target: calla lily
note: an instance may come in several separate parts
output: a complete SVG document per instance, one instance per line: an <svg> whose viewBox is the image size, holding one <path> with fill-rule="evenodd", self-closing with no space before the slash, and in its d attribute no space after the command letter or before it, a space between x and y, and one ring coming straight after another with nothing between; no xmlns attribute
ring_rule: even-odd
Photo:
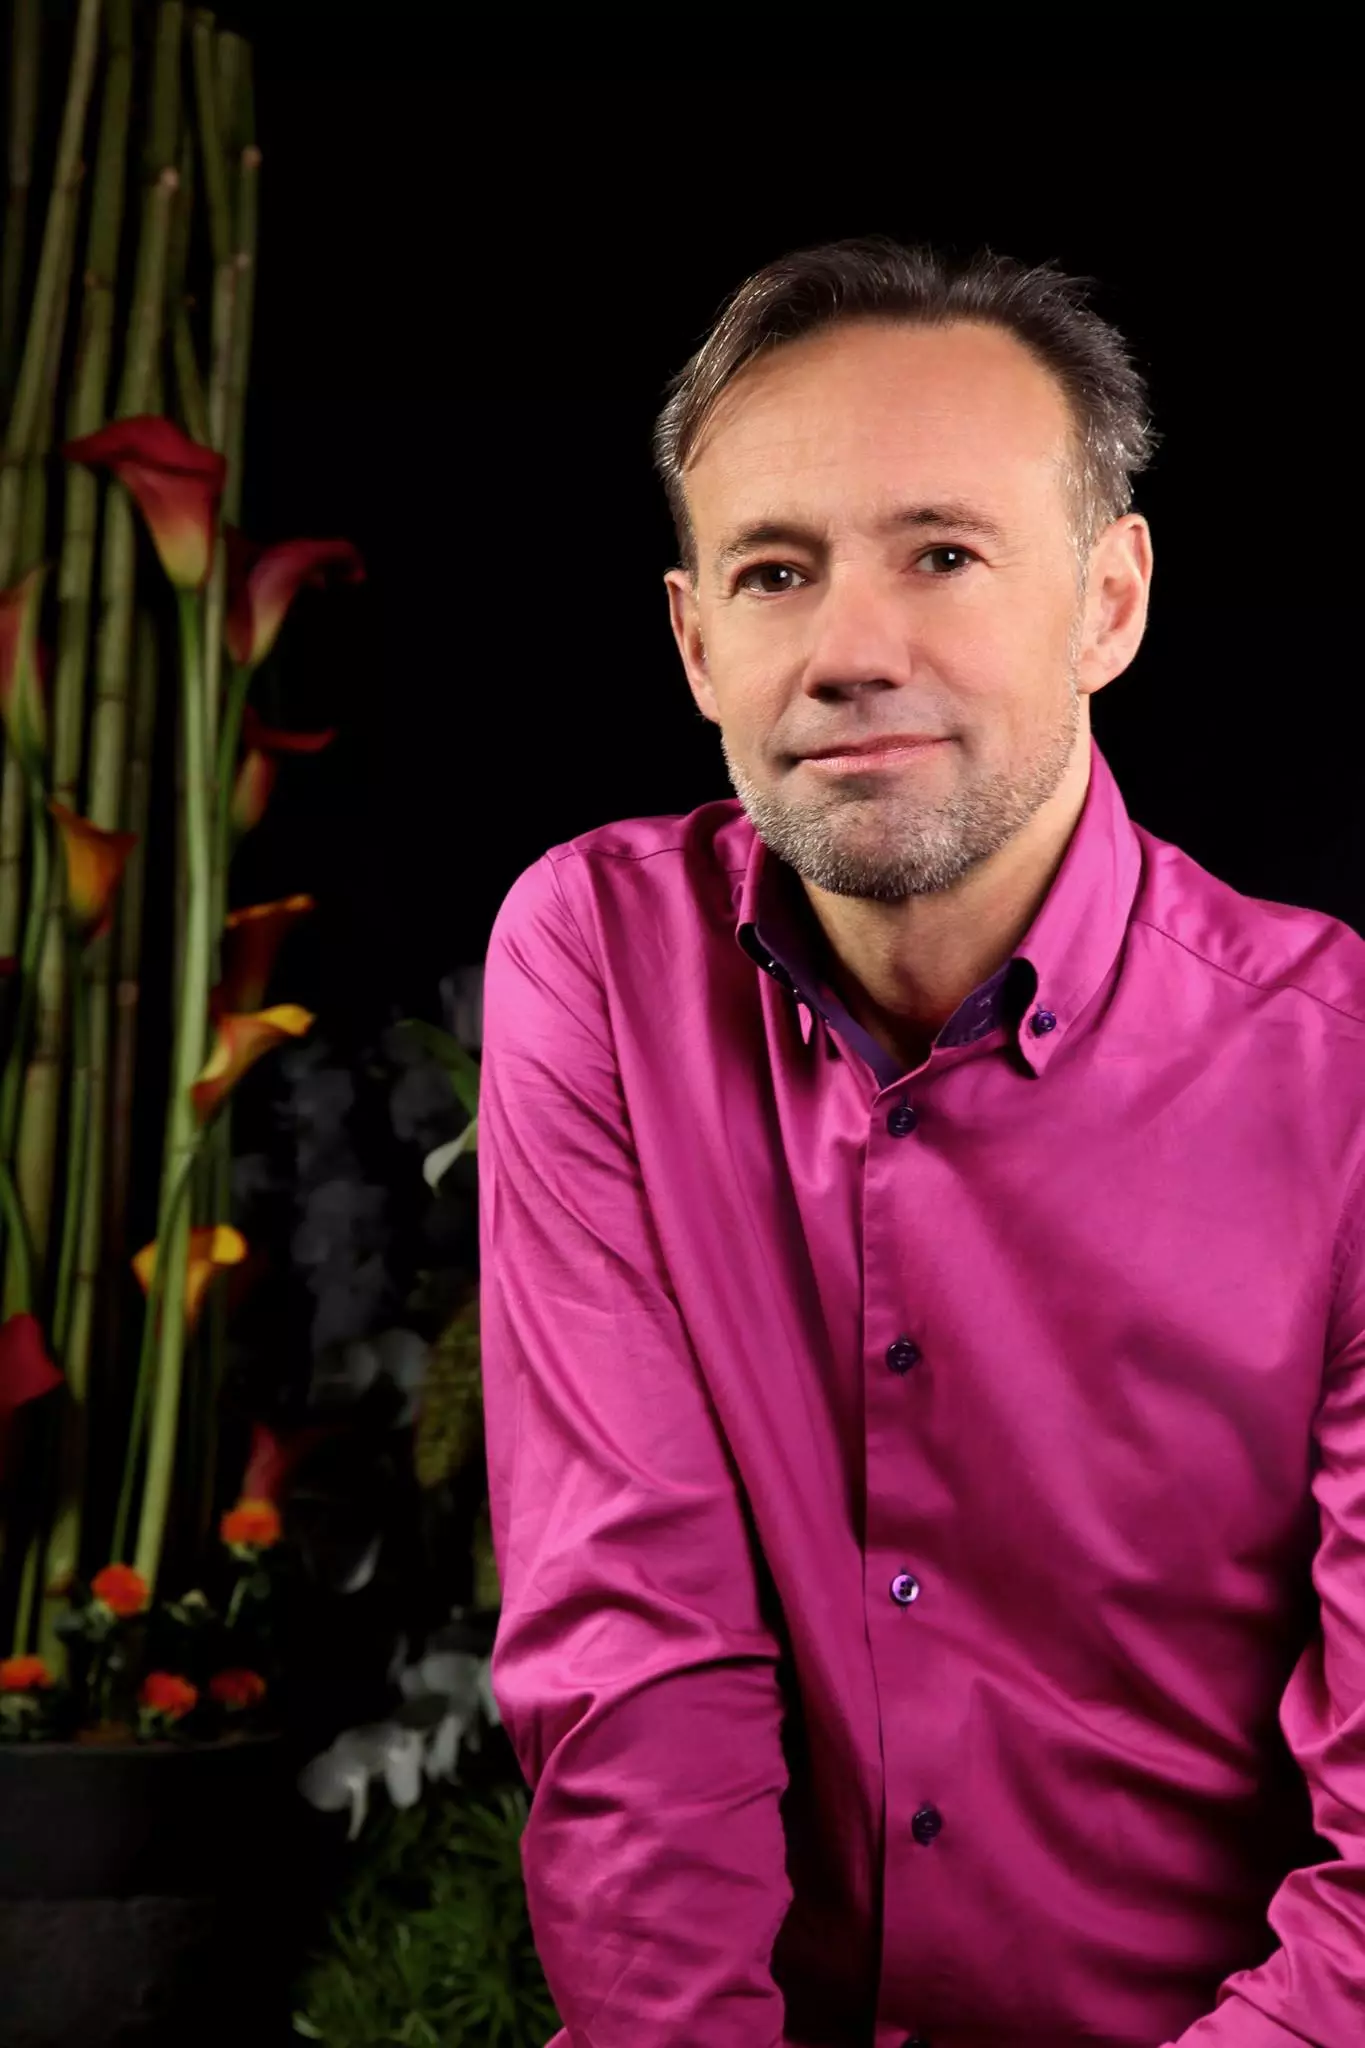
<svg viewBox="0 0 1365 2048"><path fill-rule="evenodd" d="M32 767L41 756L46 746L46 713L41 685L37 627L46 567L40 565L0 595L0 714L6 732L20 759Z"/></svg>
<svg viewBox="0 0 1365 2048"><path fill-rule="evenodd" d="M127 861L138 835L101 829L54 800L49 800L48 808L60 829L66 860L68 920L82 944L101 936L112 925L114 900Z"/></svg>
<svg viewBox="0 0 1365 2048"><path fill-rule="evenodd" d="M196 1324L205 1291L218 1270L243 1262L247 1254L246 1242L239 1232L230 1226L219 1225L195 1229L190 1234L186 1296L187 1327L192 1330ZM133 1269L145 1293L149 1290L156 1268L158 1247L154 1240L140 1250L132 1261Z"/></svg>
<svg viewBox="0 0 1365 2048"><path fill-rule="evenodd" d="M225 457L195 441L164 416L143 415L112 422L96 432L64 444L62 456L93 468L108 468L135 500L169 580L180 590L199 590L207 580L213 556L218 507L226 476Z"/></svg>
<svg viewBox="0 0 1365 2048"><path fill-rule="evenodd" d="M356 548L346 540L296 540L262 548L229 525L226 529L228 590L225 639L232 661L253 668L260 664L272 648L292 601L303 584L324 584L326 570L333 567L353 583L365 580L364 564Z"/></svg>
<svg viewBox="0 0 1365 2048"><path fill-rule="evenodd" d="M336 738L336 728L302 732L270 727L262 721L252 705L247 704L244 711L241 741L244 750L261 752L273 756L314 754L326 748Z"/></svg>
<svg viewBox="0 0 1365 2048"><path fill-rule="evenodd" d="M235 910L227 915L222 946L222 978L211 999L211 1012L215 1020L228 1013L251 1013L262 1008L279 947L296 921L316 908L313 896L298 893L291 897Z"/></svg>
<svg viewBox="0 0 1365 2048"><path fill-rule="evenodd" d="M51 1392L62 1383L62 1376L47 1355L40 1323L31 1313L19 1312L0 1323L0 1425L20 1407Z"/></svg>
<svg viewBox="0 0 1365 2048"><path fill-rule="evenodd" d="M240 1488L242 1496L281 1504L292 1474L316 1446L338 1434L335 1425L310 1424L282 1435L257 1420L252 1426L251 1445Z"/></svg>
<svg viewBox="0 0 1365 2048"><path fill-rule="evenodd" d="M9 1437L14 1414L23 1406L50 1393L62 1383L62 1375L48 1358L40 1323L31 1313L19 1312L0 1322L0 1480L6 1477L9 1461Z"/></svg>
<svg viewBox="0 0 1365 2048"><path fill-rule="evenodd" d="M231 824L236 834L241 835L255 828L263 818L278 772L277 760L267 754L252 750L244 755L237 774L230 807Z"/></svg>
<svg viewBox="0 0 1365 2048"><path fill-rule="evenodd" d="M216 1044L191 1091L195 1109L201 1124L210 1118L239 1079L265 1054L286 1039L302 1037L315 1021L314 1014L299 1006L286 1003L249 1014L229 1013L218 1019Z"/></svg>
<svg viewBox="0 0 1365 2048"><path fill-rule="evenodd" d="M292 732L266 726L249 703L245 708L242 732L243 755L234 787L230 811L233 828L240 835L254 828L263 816L278 773L278 757L287 754L310 754L320 752L337 736L335 727L312 732Z"/></svg>

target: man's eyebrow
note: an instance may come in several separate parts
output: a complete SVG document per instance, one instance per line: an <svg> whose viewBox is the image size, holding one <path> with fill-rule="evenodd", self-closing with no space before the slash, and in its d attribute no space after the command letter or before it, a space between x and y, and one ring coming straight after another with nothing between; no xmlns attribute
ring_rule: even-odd
<svg viewBox="0 0 1365 2048"><path fill-rule="evenodd" d="M882 532L915 531L919 532L952 531L998 543L1004 538L1000 525L980 511L962 501L942 500L935 503L898 508L879 524ZM818 549L822 544L822 536L815 530L792 521L762 520L742 527L721 545L715 556L715 567L721 572L757 548L775 545L800 545Z"/></svg>

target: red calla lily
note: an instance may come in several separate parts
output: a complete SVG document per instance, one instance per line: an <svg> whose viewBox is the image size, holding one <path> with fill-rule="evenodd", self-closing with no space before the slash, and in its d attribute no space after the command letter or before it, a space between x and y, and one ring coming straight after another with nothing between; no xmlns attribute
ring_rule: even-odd
<svg viewBox="0 0 1365 2048"><path fill-rule="evenodd" d="M62 1383L62 1376L47 1355L41 1326L36 1317L24 1311L10 1316L0 1326L0 1426L20 1407L50 1392Z"/></svg>
<svg viewBox="0 0 1365 2048"><path fill-rule="evenodd" d="M264 1423L254 1422L252 1428L251 1446L240 1489L241 1496L282 1504L290 1477L296 1468L317 1445L339 1434L338 1424L309 1424L281 1436Z"/></svg>
<svg viewBox="0 0 1365 2048"><path fill-rule="evenodd" d="M48 1357L39 1320L28 1312L19 1312L0 1322L0 1482L8 1478L10 1434L16 1412L30 1402L45 1396L62 1384L63 1376Z"/></svg>
<svg viewBox="0 0 1365 2048"><path fill-rule="evenodd" d="M233 662L254 668L269 654L295 595L303 584L323 585L328 568L335 569L353 583L364 581L365 569L357 549L346 540L295 540L268 547L259 546L231 526L225 526L228 586L225 641Z"/></svg>
<svg viewBox="0 0 1365 2048"><path fill-rule="evenodd" d="M335 727L312 732L294 732L266 726L249 703L244 710L242 733L243 752L229 809L234 830L240 835L254 828L263 816L277 776L279 757L289 754L299 755L319 753L337 736Z"/></svg>
<svg viewBox="0 0 1365 2048"><path fill-rule="evenodd" d="M305 893L267 903L243 907L227 915L222 946L222 979L211 995L211 1016L215 1022L227 1014L249 1014L262 1008L278 951L289 930L299 918L314 911L315 899Z"/></svg>
<svg viewBox="0 0 1365 2048"><path fill-rule="evenodd" d="M298 732L268 726L262 721L252 705L247 704L244 710L241 743L244 750L259 752L275 756L316 754L326 748L336 737L336 727L308 732Z"/></svg>
<svg viewBox="0 0 1365 2048"><path fill-rule="evenodd" d="M170 420L156 415L142 415L112 422L96 432L64 444L61 452L67 460L110 470L136 501L169 580L180 590L198 590L206 582L212 561L218 508L226 476L226 458L192 439Z"/></svg>
<svg viewBox="0 0 1365 2048"><path fill-rule="evenodd" d="M196 1114L201 1123L207 1121L239 1080L262 1056L289 1038L303 1037L315 1022L314 1014L297 1005L279 1005L250 1014L227 1014L218 1020L216 1043L191 1092Z"/></svg>
<svg viewBox="0 0 1365 2048"><path fill-rule="evenodd" d="M46 568L41 564L0 595L0 719L20 759L33 766L46 746L46 715L41 679L41 657L36 634Z"/></svg>
<svg viewBox="0 0 1365 2048"><path fill-rule="evenodd" d="M48 809L59 825L66 860L68 920L83 944L107 932L112 925L115 896L127 861L138 835L102 829L83 819L55 800L49 800Z"/></svg>

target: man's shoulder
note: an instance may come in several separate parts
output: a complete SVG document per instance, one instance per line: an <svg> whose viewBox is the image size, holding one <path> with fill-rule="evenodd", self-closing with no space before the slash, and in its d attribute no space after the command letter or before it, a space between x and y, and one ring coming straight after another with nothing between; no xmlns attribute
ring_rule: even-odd
<svg viewBox="0 0 1365 2048"><path fill-rule="evenodd" d="M1142 853L1142 880L1134 906L1133 921L1159 933L1205 964L1262 991L1294 990L1365 1028L1365 938L1344 920L1318 909L1249 895L1207 869L1183 849L1136 826Z"/></svg>
<svg viewBox="0 0 1365 2048"><path fill-rule="evenodd" d="M734 902L754 841L754 831L737 798L708 801L688 813L655 815L612 821L551 846L516 877L497 912L495 932L556 916L595 925L619 912L645 913L676 927L680 922L709 922Z"/></svg>

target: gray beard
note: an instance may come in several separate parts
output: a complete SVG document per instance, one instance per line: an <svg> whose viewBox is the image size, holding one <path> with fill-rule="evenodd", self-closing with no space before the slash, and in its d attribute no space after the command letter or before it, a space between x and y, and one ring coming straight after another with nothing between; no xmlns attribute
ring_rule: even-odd
<svg viewBox="0 0 1365 2048"><path fill-rule="evenodd" d="M945 799L931 803L917 795L913 769L900 785L873 795L853 794L851 785L795 801L755 783L735 761L722 731L721 744L730 782L756 832L770 850L808 882L830 894L886 903L947 892L1014 838L1059 787L1071 762L1082 725L1081 699L1073 669L1064 712L1028 761L951 791Z"/></svg>

